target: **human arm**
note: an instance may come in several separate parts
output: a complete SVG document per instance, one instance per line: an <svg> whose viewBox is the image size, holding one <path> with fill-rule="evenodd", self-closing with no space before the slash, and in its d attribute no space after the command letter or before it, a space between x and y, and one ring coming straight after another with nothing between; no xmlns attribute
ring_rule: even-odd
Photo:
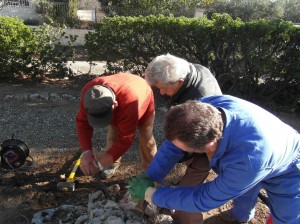
<svg viewBox="0 0 300 224"><path fill-rule="evenodd" d="M113 161L115 161L126 153L133 143L134 138L136 129L138 124L138 114L135 108L131 110L130 109L131 107L130 102L129 104L124 106L120 106L117 108L118 110L114 112L112 121L111 125L112 127L115 131L115 136L113 141L110 141L110 143L107 149L108 149L107 153L111 155L113 159Z"/></svg>
<svg viewBox="0 0 300 224"><path fill-rule="evenodd" d="M83 153L81 159L80 168L85 175L92 175L98 172L100 171L95 167L94 162L95 158L92 152L92 141L93 129L89 124L87 119L87 115L85 109L84 109L82 100L81 99L79 111L76 116L76 122L77 134L80 146Z"/></svg>
<svg viewBox="0 0 300 224"><path fill-rule="evenodd" d="M147 175L153 180L159 183L164 179L167 175L180 159L184 157L184 152L176 146L171 142L167 140L165 140L159 148L158 152L155 155L147 170L146 171Z"/></svg>
<svg viewBox="0 0 300 224"><path fill-rule="evenodd" d="M76 125L77 135L82 151L91 150L92 148L92 142L93 130L92 126L89 125L87 117L87 114L84 108L83 102L81 99L79 110L77 113L76 118Z"/></svg>
<svg viewBox="0 0 300 224"><path fill-rule="evenodd" d="M218 164L216 171L219 175L216 179L210 182L193 187L173 187L147 188L145 191L145 200L154 204L160 207L163 207L171 209L182 210L189 212L204 212L220 206L230 200L242 195L256 185L272 172L272 170L269 166L269 163L265 163L265 167L262 167L261 154L257 150L255 156L249 157L246 150L240 150L236 153L218 160L215 164Z"/></svg>
<svg viewBox="0 0 300 224"><path fill-rule="evenodd" d="M135 201L144 200L145 196L146 198L145 191L150 187L154 187L154 181L161 182L174 166L184 155L183 151L181 150L169 141L165 140L154 157L151 163L146 172L136 177L133 177L129 182L129 191Z"/></svg>
<svg viewBox="0 0 300 224"><path fill-rule="evenodd" d="M252 172L243 168L243 166L232 166L226 168L226 171L220 174L214 181L202 184L195 187L163 187L153 190L151 195L147 197L152 199L148 201L158 206L178 210L183 210L189 212L204 212L221 206L230 200L240 196L253 187L265 177L270 171L268 169ZM145 200L147 194L148 188L145 194Z"/></svg>

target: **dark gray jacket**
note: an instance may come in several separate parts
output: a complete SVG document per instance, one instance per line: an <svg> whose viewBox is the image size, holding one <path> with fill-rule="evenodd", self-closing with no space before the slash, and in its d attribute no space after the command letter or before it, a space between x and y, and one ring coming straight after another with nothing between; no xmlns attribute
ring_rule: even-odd
<svg viewBox="0 0 300 224"><path fill-rule="evenodd" d="M179 90L175 95L171 97L169 102L170 106L183 103L187 101L188 100L198 100L203 97L206 96L218 95L222 95L222 92L216 79L210 71L209 69L199 64L192 64L190 63L191 72L188 74L182 86Z"/></svg>

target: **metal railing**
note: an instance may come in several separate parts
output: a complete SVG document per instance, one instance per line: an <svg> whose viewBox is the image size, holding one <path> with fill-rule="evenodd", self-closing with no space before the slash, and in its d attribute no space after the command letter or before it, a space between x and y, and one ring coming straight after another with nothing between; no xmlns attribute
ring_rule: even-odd
<svg viewBox="0 0 300 224"><path fill-rule="evenodd" d="M0 9L2 9L4 7L31 7L31 1L27 0L0 0Z"/></svg>

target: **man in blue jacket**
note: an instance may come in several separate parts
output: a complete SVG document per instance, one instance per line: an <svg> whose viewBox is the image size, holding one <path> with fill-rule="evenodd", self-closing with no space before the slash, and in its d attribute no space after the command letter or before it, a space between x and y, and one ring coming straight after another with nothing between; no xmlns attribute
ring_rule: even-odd
<svg viewBox="0 0 300 224"><path fill-rule="evenodd" d="M189 212L204 212L219 207L233 198L234 206L227 213L239 222L246 223L254 217L256 203L259 191L262 187L266 190L270 203L270 209L274 224L300 224L300 136L298 132L267 111L254 104L232 96L224 95L222 96L203 97L200 102L196 101L189 101L171 108L166 117L164 128L166 139L158 151L145 173L137 177L132 178L129 182L129 190L134 200L144 199L157 206ZM218 175L213 181L189 187L153 187L153 181L161 182L177 162L184 156L184 152L189 153L206 153L209 160L209 165Z"/></svg>

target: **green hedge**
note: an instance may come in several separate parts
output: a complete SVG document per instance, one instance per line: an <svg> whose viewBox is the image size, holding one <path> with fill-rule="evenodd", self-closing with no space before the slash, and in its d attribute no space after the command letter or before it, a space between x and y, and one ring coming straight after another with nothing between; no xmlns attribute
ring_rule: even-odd
<svg viewBox="0 0 300 224"><path fill-rule="evenodd" d="M34 43L32 40L33 39L33 35L30 29L16 19L0 17L0 68L1 66L0 74L1 78L9 77L13 74L17 74L20 72L18 68L23 67L25 74L28 69L26 65L30 64L29 63L31 54L29 49L33 47Z"/></svg>
<svg viewBox="0 0 300 224"><path fill-rule="evenodd" d="M27 76L33 79L40 78L46 73L62 73L64 68L63 63L71 59L74 54L72 47L71 49L72 44L76 39L76 37L67 37L60 29L55 29L49 25L42 25L37 28L29 28L22 22L15 18L7 17L0 17L0 80L11 80L15 78ZM68 46L61 46L59 41L62 37L69 38L70 41Z"/></svg>
<svg viewBox="0 0 300 224"><path fill-rule="evenodd" d="M239 19L235 20L226 14L215 14L210 21L206 17L196 18L176 18L161 16L133 17L120 17L108 18L102 23L97 24L95 31L89 33L86 37L86 46L91 60L105 60L111 73L129 70L133 73L141 75L150 61L157 55L169 53L182 57L193 63L199 63L210 68L219 82L224 93L235 95L254 100L263 100L288 105L293 105L300 100L300 29L295 27L292 23L280 20L276 21L261 20L253 22L243 22Z"/></svg>

